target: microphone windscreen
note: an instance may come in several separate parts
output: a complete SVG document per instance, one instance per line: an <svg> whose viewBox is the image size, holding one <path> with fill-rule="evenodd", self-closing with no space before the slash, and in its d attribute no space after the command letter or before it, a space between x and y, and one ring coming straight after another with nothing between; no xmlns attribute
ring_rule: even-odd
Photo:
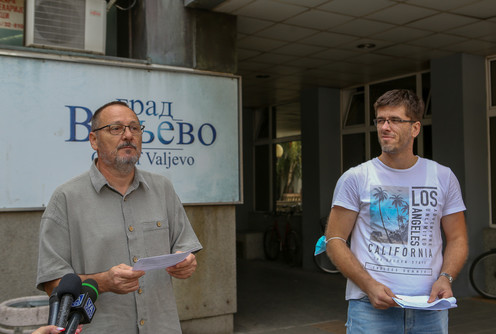
<svg viewBox="0 0 496 334"><path fill-rule="evenodd" d="M58 295L60 299L63 295L68 294L72 295L75 300L79 295L81 290L81 286L82 286L81 280L78 275L71 273L70 273L63 276L57 288L57 295Z"/></svg>
<svg viewBox="0 0 496 334"><path fill-rule="evenodd" d="M97 299L99 294L98 289L98 285L96 281L92 279L87 279L82 283L81 292L82 293L88 293L89 296L92 300L94 303Z"/></svg>

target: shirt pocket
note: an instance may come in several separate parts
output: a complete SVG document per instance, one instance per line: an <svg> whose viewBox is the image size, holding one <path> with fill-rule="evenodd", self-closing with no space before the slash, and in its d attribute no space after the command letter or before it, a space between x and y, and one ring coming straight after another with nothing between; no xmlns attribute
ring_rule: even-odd
<svg viewBox="0 0 496 334"><path fill-rule="evenodd" d="M145 249L146 257L162 255L170 253L169 228L169 224L167 219L157 220L158 221L144 222L143 225L143 233Z"/></svg>

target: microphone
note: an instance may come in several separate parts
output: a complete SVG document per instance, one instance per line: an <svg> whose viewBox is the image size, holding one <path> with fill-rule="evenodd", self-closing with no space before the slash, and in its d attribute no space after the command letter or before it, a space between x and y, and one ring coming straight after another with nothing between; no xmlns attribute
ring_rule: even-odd
<svg viewBox="0 0 496 334"><path fill-rule="evenodd" d="M60 301L59 309L55 325L59 327L65 328L72 304L74 300L79 296L81 289L81 279L75 274L65 274L62 278L58 286L57 291L57 295Z"/></svg>
<svg viewBox="0 0 496 334"><path fill-rule="evenodd" d="M82 283L81 292L79 296L72 304L71 314L67 325L65 333L68 334L74 334L77 329L79 324L85 324L90 323L96 311L96 308L94 304L98 297L98 285L96 281L92 279L87 279Z"/></svg>
<svg viewBox="0 0 496 334"><path fill-rule="evenodd" d="M55 287L52 292L49 298L49 312L48 321L47 325L55 325L59 309L59 307L60 301L58 296L57 295L57 287Z"/></svg>

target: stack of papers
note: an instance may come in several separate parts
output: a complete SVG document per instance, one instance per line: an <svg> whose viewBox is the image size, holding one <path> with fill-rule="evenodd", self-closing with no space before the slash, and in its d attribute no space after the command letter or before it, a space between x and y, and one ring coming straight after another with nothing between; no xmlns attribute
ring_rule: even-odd
<svg viewBox="0 0 496 334"><path fill-rule="evenodd" d="M403 308L417 309L430 310L443 310L457 307L456 300L454 297L438 299L431 303L427 303L429 296L411 296L397 295L397 298L393 298L397 304Z"/></svg>

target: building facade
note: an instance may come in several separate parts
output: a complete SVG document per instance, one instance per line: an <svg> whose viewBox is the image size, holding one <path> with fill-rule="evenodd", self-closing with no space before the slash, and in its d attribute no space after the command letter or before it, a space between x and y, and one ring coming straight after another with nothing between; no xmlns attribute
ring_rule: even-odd
<svg viewBox="0 0 496 334"><path fill-rule="evenodd" d="M137 62L141 66L165 65L187 69L240 75L242 79L242 104L240 166L242 201L222 205L204 204L186 205L186 211L204 247L198 255L199 270L192 278L184 282L174 282L184 333L231 333L236 309L236 254L241 257L264 258L261 235L272 222L271 214L279 208L293 208L290 223L301 237L301 265L308 270L316 270L312 257L315 242L321 234L319 220L327 215L334 186L340 175L348 168L378 155L378 148L372 123L372 103L383 91L393 88L412 88L425 100L427 108L422 131L415 148L418 155L433 159L451 168L459 179L467 208L466 216L470 243L469 262L484 250L496 246L495 191L493 187L496 168L496 101L496 41L488 37L496 30L495 11L485 7L485 1L467 1L438 10L426 1L420 1L411 8L399 1L362 2L360 7L347 8L343 1L190 0L134 1L105 1L106 41L104 52L90 53L49 46L24 47L24 22L16 14L25 10L24 1L15 1L15 7L1 4L12 20L1 21L0 49L14 57L17 51L81 57L89 61ZM34 289L39 221L43 210L2 208L0 212L1 248L8 263L1 272L1 281L14 282L0 289L2 300L40 293ZM426 36L430 44L414 44L400 50L385 44L402 34L412 39ZM475 295L468 280L468 264L453 285L457 296ZM431 50L410 64L399 64L397 58L407 57L421 49ZM351 50L350 44L362 46L369 40L378 44L376 51ZM435 15L441 15L454 27L450 33L442 32ZM451 52L437 47L443 38L454 40ZM289 165L277 164L286 151L294 154ZM383 18L395 13L399 14L388 24ZM477 42L486 43L478 49L469 46ZM460 39L474 35L472 44Z"/></svg>

